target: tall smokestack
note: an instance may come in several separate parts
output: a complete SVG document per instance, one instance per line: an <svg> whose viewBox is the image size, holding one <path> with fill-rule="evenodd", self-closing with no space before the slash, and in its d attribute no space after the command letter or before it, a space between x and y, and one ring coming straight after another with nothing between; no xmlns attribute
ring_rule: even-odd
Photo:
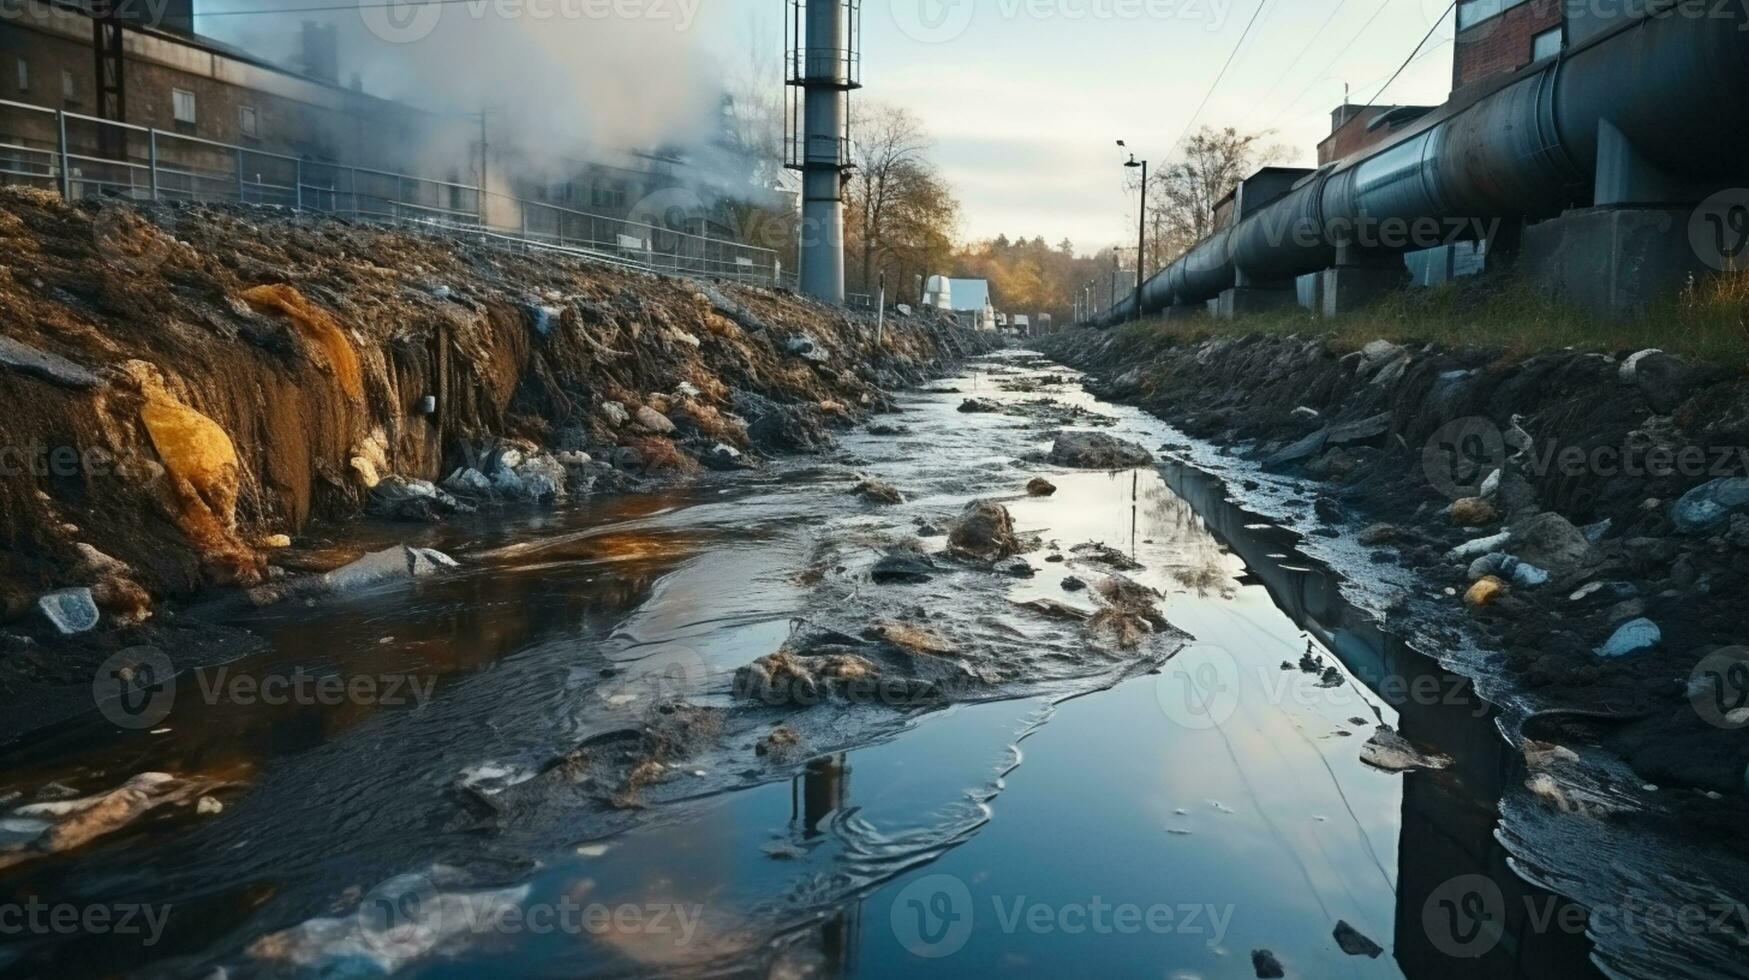
<svg viewBox="0 0 1749 980"><path fill-rule="evenodd" d="M805 294L839 306L844 303L843 174L852 166L848 126L848 92L860 87L858 40L861 0L785 0L790 9L785 29L794 43L788 44L787 83L801 94L800 106L791 100L788 166L802 172L803 206L800 242L800 289Z"/></svg>

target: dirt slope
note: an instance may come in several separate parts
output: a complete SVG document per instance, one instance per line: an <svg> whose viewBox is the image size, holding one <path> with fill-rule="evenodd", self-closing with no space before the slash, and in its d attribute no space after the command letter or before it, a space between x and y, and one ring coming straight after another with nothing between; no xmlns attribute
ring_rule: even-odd
<svg viewBox="0 0 1749 980"><path fill-rule="evenodd" d="M877 350L872 324L781 292L620 271L546 253L523 254L270 209L64 205L49 194L0 189L0 400L7 414L6 457L0 460L0 609L6 620L36 619L35 599L47 589L92 585L109 621L148 616L153 599L216 584L252 585L266 578L275 535L295 535L313 519L346 517L364 508L376 483L391 476L434 481L507 447L529 454L568 451L571 484L607 486L812 444L882 403L881 387L917 381L934 361L960 353L958 332L922 319L892 319Z"/></svg>

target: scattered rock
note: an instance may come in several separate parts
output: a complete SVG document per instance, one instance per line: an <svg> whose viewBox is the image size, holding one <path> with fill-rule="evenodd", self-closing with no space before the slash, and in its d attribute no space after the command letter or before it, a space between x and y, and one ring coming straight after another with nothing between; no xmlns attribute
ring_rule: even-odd
<svg viewBox="0 0 1749 980"><path fill-rule="evenodd" d="M63 357L36 348L0 334L0 365L33 375L68 388L81 389L94 388L101 384L101 378L90 370Z"/></svg>
<svg viewBox="0 0 1749 980"><path fill-rule="evenodd" d="M1154 459L1150 452L1137 444L1116 438L1106 433L1091 431L1065 431L1058 434L1049 455L1050 462L1061 466L1086 469L1111 470L1126 469L1148 465Z"/></svg>
<svg viewBox="0 0 1749 980"><path fill-rule="evenodd" d="M1545 511L1513 527L1511 534L1511 551L1524 561L1559 574L1570 572L1587 564L1594 559L1594 549L1590 542L1580 530L1558 514Z"/></svg>
<svg viewBox="0 0 1749 980"><path fill-rule="evenodd" d="M1488 525L1497 521L1499 517L1497 510L1491 502L1480 497L1472 497L1456 500L1450 508L1449 515L1453 523L1462 527L1478 527Z"/></svg>
<svg viewBox="0 0 1749 980"><path fill-rule="evenodd" d="M598 411L611 427L617 428L626 424L632 418L624 406L616 401L604 401Z"/></svg>
<svg viewBox="0 0 1749 980"><path fill-rule="evenodd" d="M432 522L459 511L465 512L471 509L427 480L416 480L393 475L381 478L372 489L367 505L367 512L381 518L398 521Z"/></svg>
<svg viewBox="0 0 1749 980"><path fill-rule="evenodd" d="M1015 603L1017 608L1025 609L1050 619L1069 621L1087 621L1094 613L1051 599L1041 598Z"/></svg>
<svg viewBox="0 0 1749 980"><path fill-rule="evenodd" d="M894 505L904 503L904 497L898 489L887 483L873 479L865 479L852 490L854 494L874 503Z"/></svg>
<svg viewBox="0 0 1749 980"><path fill-rule="evenodd" d="M1011 517L1005 507L987 500L977 500L969 504L958 520L953 523L948 536L949 550L957 555L993 562L1019 553L1022 547L1015 534Z"/></svg>
<svg viewBox="0 0 1749 980"><path fill-rule="evenodd" d="M1026 488L1029 495L1035 497L1049 497L1056 493L1058 488L1049 481L1041 477L1037 477L1028 482Z"/></svg>
<svg viewBox="0 0 1749 980"><path fill-rule="evenodd" d="M1251 953L1251 959L1256 977L1260 980L1277 980L1284 977L1285 973L1281 964L1273 952L1267 949L1254 949Z"/></svg>
<svg viewBox="0 0 1749 980"><path fill-rule="evenodd" d="M640 406L632 416L636 427L646 432L658 435L670 435L676 431L676 426L668 417L648 406Z"/></svg>
<svg viewBox="0 0 1749 980"><path fill-rule="evenodd" d="M1024 557L1015 556L997 563L993 570L1000 574L1018 578L1031 578L1036 575L1036 571Z"/></svg>
<svg viewBox="0 0 1749 980"><path fill-rule="evenodd" d="M222 802L211 796L201 796L197 802L196 811L198 815L217 815L224 809Z"/></svg>
<svg viewBox="0 0 1749 980"><path fill-rule="evenodd" d="M957 410L962 413L973 414L983 414L996 413L1001 410L997 403L989 399L969 398L963 401Z"/></svg>
<svg viewBox="0 0 1749 980"><path fill-rule="evenodd" d="M806 333L800 333L789 338L785 343L785 349L789 353L814 363L824 363L830 360L830 352L811 335Z"/></svg>
<svg viewBox="0 0 1749 980"><path fill-rule="evenodd" d="M934 564L925 557L907 552L889 552L877 561L870 571L871 579L878 584L907 583L919 583L929 581L936 571Z"/></svg>
<svg viewBox="0 0 1749 980"><path fill-rule="evenodd" d="M752 464L741 451L725 443L719 442L700 456L701 462L710 469L718 471L727 471L751 468Z"/></svg>
<svg viewBox="0 0 1749 980"><path fill-rule="evenodd" d="M1089 587L1085 581L1076 576L1067 576L1061 581L1061 586L1064 590L1072 593L1086 590Z"/></svg>
<svg viewBox="0 0 1749 980"><path fill-rule="evenodd" d="M1397 538L1400 532L1395 526L1385 523L1378 523L1368 527L1357 535L1357 542L1364 546L1376 546L1392 542Z"/></svg>
<svg viewBox="0 0 1749 980"><path fill-rule="evenodd" d="M471 467L459 467L443 480L443 486L452 493L479 496L489 494L492 489L492 482L486 475Z"/></svg>

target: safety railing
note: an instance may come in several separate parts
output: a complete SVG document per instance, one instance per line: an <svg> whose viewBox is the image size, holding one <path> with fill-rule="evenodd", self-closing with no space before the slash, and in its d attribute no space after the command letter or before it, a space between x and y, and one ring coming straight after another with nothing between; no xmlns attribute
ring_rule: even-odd
<svg viewBox="0 0 1749 980"><path fill-rule="evenodd" d="M657 272L783 285L788 279L775 251L691 231L591 213L480 190L477 186L336 163L311 160L0 99L0 182L58 189L66 200L111 199L271 205L457 235L468 234L497 247L514 244L564 252L611 264Z"/></svg>

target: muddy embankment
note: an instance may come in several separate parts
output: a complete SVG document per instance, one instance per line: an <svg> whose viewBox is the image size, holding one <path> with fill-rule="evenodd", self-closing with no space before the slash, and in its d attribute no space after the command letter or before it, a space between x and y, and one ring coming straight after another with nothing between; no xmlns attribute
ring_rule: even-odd
<svg viewBox="0 0 1749 980"><path fill-rule="evenodd" d="M1088 388L1105 397L1143 407L1239 462L1245 491L1280 489L1280 516L1313 536L1350 541L1375 565L1399 565L1417 585L1389 611L1396 618L1448 621L1486 653L1481 665L1529 713L1524 734L1541 738L1587 738L1626 761L1646 783L1703 794L1712 805L1731 806L1749 790L1749 656L1738 646L1749 640L1749 478L1749 384L1741 372L1687 362L1658 352L1585 353L1565 349L1517 359L1493 350L1373 343L1358 351L1336 350L1320 338L1263 336L1187 339L1130 329L1070 333L1042 343L1045 353L1095 376Z"/></svg>
<svg viewBox="0 0 1749 980"><path fill-rule="evenodd" d="M756 464L762 455L815 448L887 403L886 390L915 383L984 342L926 318L889 318L879 345L873 324L776 290L645 275L546 253L527 254L268 209L64 205L49 194L0 190L0 401L7 415L0 462L0 700L16 705L27 693L90 686L92 668L115 651L146 644L183 649L194 660L237 655L250 637L194 624L177 606L195 594L261 603L351 583L317 575L359 555L324 546L335 523L362 514L418 521L489 506L530 506ZM445 556L408 551L353 577L418 573Z"/></svg>

